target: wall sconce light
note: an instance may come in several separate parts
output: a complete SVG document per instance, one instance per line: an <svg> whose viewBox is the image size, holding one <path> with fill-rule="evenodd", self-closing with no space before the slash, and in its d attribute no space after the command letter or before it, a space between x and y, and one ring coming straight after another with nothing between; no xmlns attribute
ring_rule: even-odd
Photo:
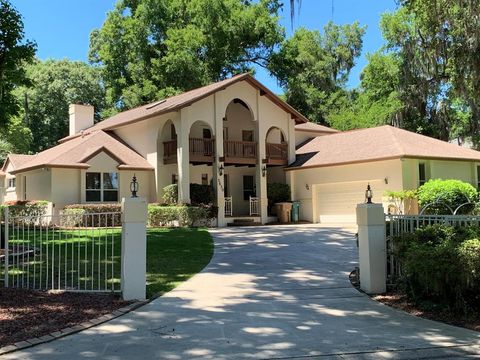
<svg viewBox="0 0 480 360"><path fill-rule="evenodd" d="M385 184L388 184L389 182L389 181L388 177L385 177L384 180Z"/></svg>
<svg viewBox="0 0 480 360"><path fill-rule="evenodd" d="M306 183L305 186L306 190L310 190L310 188L309 184Z"/></svg>
<svg viewBox="0 0 480 360"><path fill-rule="evenodd" d="M223 164L220 164L220 166L218 170L219 176L223 176L224 171L224 167Z"/></svg>
<svg viewBox="0 0 480 360"><path fill-rule="evenodd" d="M267 173L267 168L265 164L262 169L262 176L265 177Z"/></svg>
<svg viewBox="0 0 480 360"><path fill-rule="evenodd" d="M130 196L133 198L137 198L137 193L139 189L139 184L137 181L137 180L135 173L132 179L132 181L130 184L130 190L132 195Z"/></svg>
<svg viewBox="0 0 480 360"><path fill-rule="evenodd" d="M373 193L371 189L370 184L367 185L367 191L366 189L365 195L366 203L368 204L372 204Z"/></svg>

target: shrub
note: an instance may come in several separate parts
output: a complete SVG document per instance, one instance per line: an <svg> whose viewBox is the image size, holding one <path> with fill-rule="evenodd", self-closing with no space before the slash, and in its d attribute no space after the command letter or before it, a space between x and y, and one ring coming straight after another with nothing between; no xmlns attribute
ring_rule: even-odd
<svg viewBox="0 0 480 360"><path fill-rule="evenodd" d="M402 190L398 191L388 190L383 194L388 198L390 203L394 208L396 214L410 213L411 208L412 204L412 200L416 200L416 191L412 190ZM389 208L390 211L390 205Z"/></svg>
<svg viewBox="0 0 480 360"><path fill-rule="evenodd" d="M478 197L478 192L471 184L463 182L459 180L446 180L436 179L434 180L430 180L419 188L417 191L418 200L420 207L426 207L424 213L429 214L450 214L454 211L461 205L469 202L473 203L477 201ZM473 204L462 206L458 211L459 214L465 214L473 211L475 206Z"/></svg>
<svg viewBox="0 0 480 360"><path fill-rule="evenodd" d="M190 206L186 205L172 206L163 206L155 204L149 204L148 209L148 222L149 226L157 227L170 226L192 227L195 226L208 226L210 223L217 215L218 208L211 206Z"/></svg>
<svg viewBox="0 0 480 360"><path fill-rule="evenodd" d="M168 205L172 205L177 204L178 200L178 185L176 184L172 184L163 188L163 199L164 203Z"/></svg>
<svg viewBox="0 0 480 360"><path fill-rule="evenodd" d="M288 184L278 183L269 183L271 184L267 184L267 193L269 210L276 203L290 201L291 195L290 187Z"/></svg>
<svg viewBox="0 0 480 360"><path fill-rule="evenodd" d="M70 226L78 220L80 216L80 210L84 210L82 215L83 219L82 226L95 227L100 227L121 226L121 204L117 203L112 203L110 204L78 204L68 205L64 207L63 214L65 215L62 220L62 225L64 221L68 224L63 226ZM113 213L116 214L109 216L100 214Z"/></svg>
<svg viewBox="0 0 480 360"><path fill-rule="evenodd" d="M49 202L41 200L36 200L34 201L8 201L3 204L0 208L0 219L4 220L3 219L4 215L4 211L7 207L9 210L9 216L11 219L24 217L28 218L32 218L32 221L35 221L34 218L37 218L46 214L47 209Z"/></svg>
<svg viewBox="0 0 480 360"><path fill-rule="evenodd" d="M65 227L75 227L82 226L84 223L84 216L86 212L86 210L85 209L77 208L67 208L62 211L62 215L65 215L60 217L60 226Z"/></svg>
<svg viewBox="0 0 480 360"><path fill-rule="evenodd" d="M191 203L194 205L208 205L213 203L215 198L213 186L209 185L204 185L192 183L190 186L190 193Z"/></svg>

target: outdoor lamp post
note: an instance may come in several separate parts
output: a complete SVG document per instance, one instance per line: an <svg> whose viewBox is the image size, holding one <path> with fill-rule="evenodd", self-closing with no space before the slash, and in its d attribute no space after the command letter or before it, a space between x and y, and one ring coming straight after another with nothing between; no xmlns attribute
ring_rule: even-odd
<svg viewBox="0 0 480 360"><path fill-rule="evenodd" d="M367 185L367 191L366 189L365 195L366 203L368 204L372 204L372 201L373 193L371 189L370 184Z"/></svg>
<svg viewBox="0 0 480 360"><path fill-rule="evenodd" d="M133 198L137 198L137 193L139 189L139 184L137 181L137 180L135 173L132 179L132 182L130 183L131 197Z"/></svg>

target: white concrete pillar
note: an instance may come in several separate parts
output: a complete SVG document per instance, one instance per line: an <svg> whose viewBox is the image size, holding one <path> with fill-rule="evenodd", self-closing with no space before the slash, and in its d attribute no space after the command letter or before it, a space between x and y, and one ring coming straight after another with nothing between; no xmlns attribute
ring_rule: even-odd
<svg viewBox="0 0 480 360"><path fill-rule="evenodd" d="M218 206L217 225L219 227L226 227L224 189L225 187L224 174L220 175L219 173L219 169L223 162L219 160L224 158L223 118L224 118L226 109L223 104L223 96L222 92L219 92L214 95L215 116L214 123L215 149L215 154L214 163L212 168L215 193L217 201L216 205Z"/></svg>
<svg viewBox="0 0 480 360"><path fill-rule="evenodd" d="M386 289L387 258L386 253L386 230L384 210L382 204L358 204L356 209L358 230L359 248L360 288L368 294L373 294L384 293Z"/></svg>
<svg viewBox="0 0 480 360"><path fill-rule="evenodd" d="M189 158L189 143L190 121L190 109L189 107L181 109L181 115L176 128L178 132L177 135L177 152L178 174L178 203L190 204L190 176L189 171L190 167Z"/></svg>
<svg viewBox="0 0 480 360"><path fill-rule="evenodd" d="M122 198L122 233L121 256L121 282L122 296L124 300L144 300L146 297L146 232L147 210L147 201L143 198Z"/></svg>
<svg viewBox="0 0 480 360"><path fill-rule="evenodd" d="M287 116L288 128L288 164L290 164L294 162L296 157L295 145L296 141L295 136L295 120L291 118L291 115L287 113L286 116Z"/></svg>
<svg viewBox="0 0 480 360"><path fill-rule="evenodd" d="M267 130L262 120L263 113L261 110L260 102L258 102L257 129L256 133L257 133L258 153L256 169L256 195L260 200L260 209L261 223L264 224L268 221L268 208L267 185L267 176L263 176L263 168L267 165L263 163L263 160L266 159L266 140ZM257 98L259 96L257 92Z"/></svg>

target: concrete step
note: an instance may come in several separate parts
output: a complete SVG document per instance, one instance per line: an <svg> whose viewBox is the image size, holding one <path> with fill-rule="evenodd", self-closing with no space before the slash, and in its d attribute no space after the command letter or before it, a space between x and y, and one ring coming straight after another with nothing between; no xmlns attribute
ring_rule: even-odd
<svg viewBox="0 0 480 360"><path fill-rule="evenodd" d="M263 224L259 222L249 221L238 221L234 220L234 222L227 223L227 226L230 227L250 226L260 226Z"/></svg>

